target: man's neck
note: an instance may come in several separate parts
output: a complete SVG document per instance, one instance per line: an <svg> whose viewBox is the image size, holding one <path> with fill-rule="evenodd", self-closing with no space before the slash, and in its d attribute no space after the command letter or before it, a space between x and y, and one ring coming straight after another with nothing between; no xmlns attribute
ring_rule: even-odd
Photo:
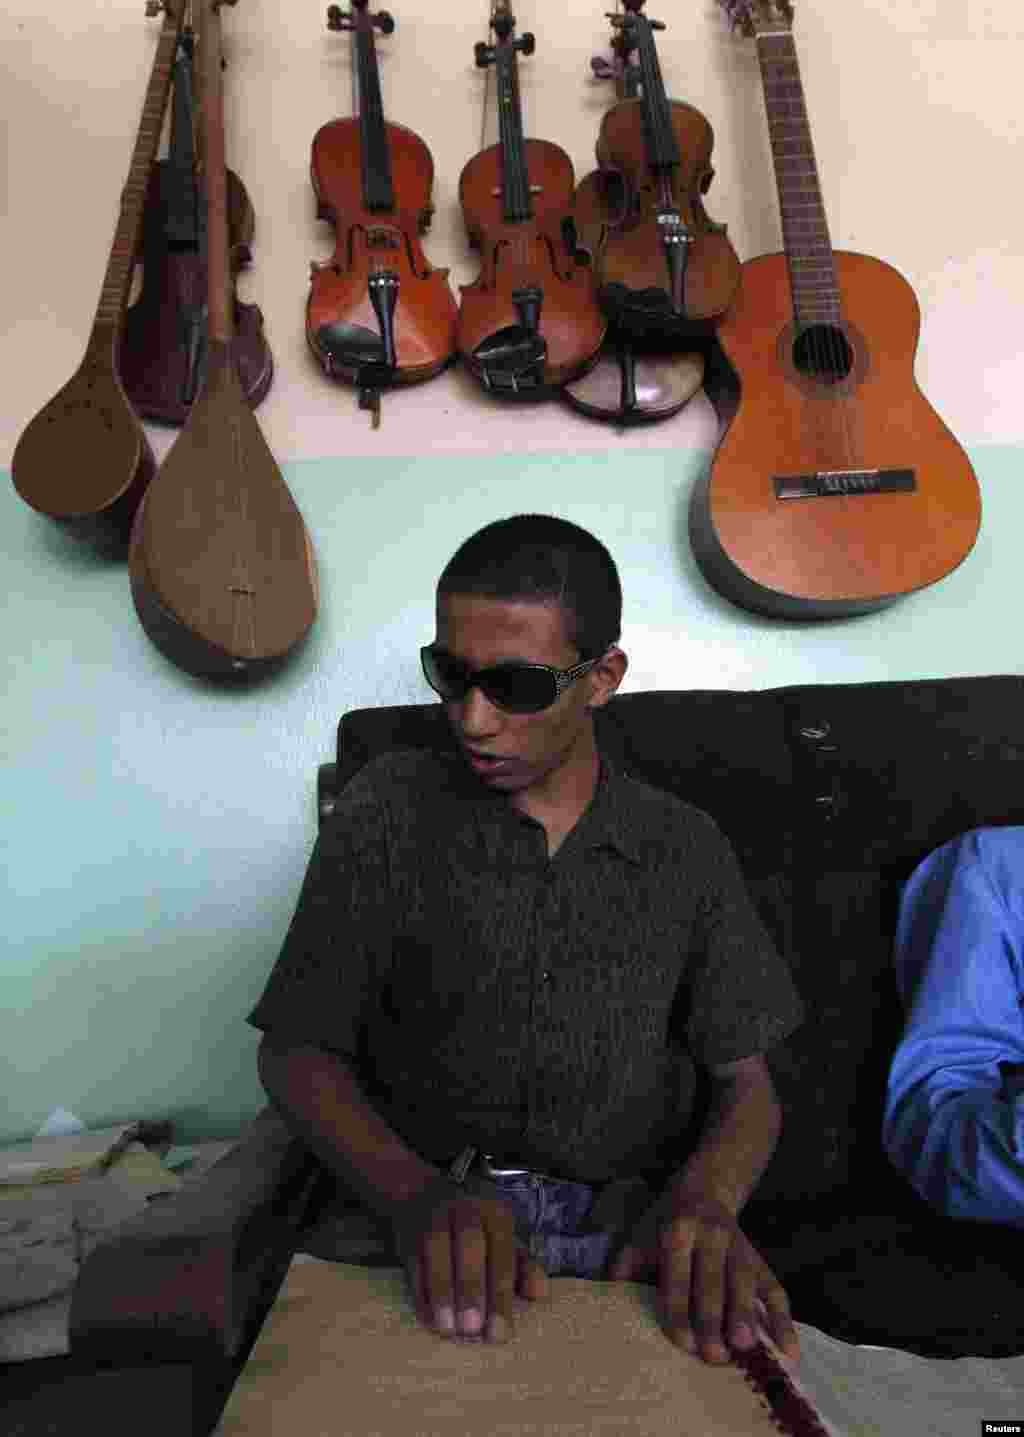
<svg viewBox="0 0 1024 1437"><path fill-rule="evenodd" d="M511 795L509 802L513 808L541 823L548 836L549 854L553 853L576 824L591 802L596 791L600 772L600 758L595 745L548 777L551 781Z"/></svg>

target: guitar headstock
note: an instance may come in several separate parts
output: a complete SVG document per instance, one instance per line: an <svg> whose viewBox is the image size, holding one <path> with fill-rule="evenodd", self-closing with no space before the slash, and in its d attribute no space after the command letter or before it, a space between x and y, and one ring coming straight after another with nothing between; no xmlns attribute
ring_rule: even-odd
<svg viewBox="0 0 1024 1437"><path fill-rule="evenodd" d="M792 30L793 18L793 0L719 0L733 27L749 37Z"/></svg>

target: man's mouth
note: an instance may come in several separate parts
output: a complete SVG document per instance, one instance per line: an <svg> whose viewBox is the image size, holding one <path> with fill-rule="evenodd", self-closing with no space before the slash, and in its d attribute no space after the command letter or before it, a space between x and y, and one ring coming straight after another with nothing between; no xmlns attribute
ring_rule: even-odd
<svg viewBox="0 0 1024 1437"><path fill-rule="evenodd" d="M478 772L495 772L504 767L512 764L516 761L509 756L496 755L480 752L468 748L464 750L471 765Z"/></svg>

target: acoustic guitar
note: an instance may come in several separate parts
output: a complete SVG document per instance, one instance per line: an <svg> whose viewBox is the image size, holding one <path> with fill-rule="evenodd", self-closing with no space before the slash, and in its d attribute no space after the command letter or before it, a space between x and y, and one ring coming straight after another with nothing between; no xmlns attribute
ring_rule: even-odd
<svg viewBox="0 0 1024 1437"><path fill-rule="evenodd" d="M234 272L229 237L222 85L221 4L236 0L194 0L201 13L199 35L207 244L207 327L205 376L182 430L143 497L133 523L128 559L132 596L144 632L166 657L191 674L211 678L254 679L277 667L306 637L318 612L316 561L303 519L280 472L241 385L234 345Z"/></svg>
<svg viewBox="0 0 1024 1437"><path fill-rule="evenodd" d="M27 504L101 550L124 553L136 508L157 467L149 441L123 387L118 366L118 351L128 296L140 243L146 195L171 86L172 66L184 17L184 0L147 0L147 15L165 14L145 99L99 303L83 360L74 375L32 419L19 437L12 460L12 478L16 491Z"/></svg>
<svg viewBox="0 0 1024 1437"><path fill-rule="evenodd" d="M786 249L744 263L738 300L720 324L704 387L725 426L709 471L692 491L688 531L695 556L708 582L730 601L753 612L794 619L825 619L875 611L948 576L971 551L979 531L981 507L977 478L963 449L916 385L913 363L921 323L918 302L909 284L893 267L875 257L831 249L792 32L790 0L719 0L735 24L757 42Z"/></svg>

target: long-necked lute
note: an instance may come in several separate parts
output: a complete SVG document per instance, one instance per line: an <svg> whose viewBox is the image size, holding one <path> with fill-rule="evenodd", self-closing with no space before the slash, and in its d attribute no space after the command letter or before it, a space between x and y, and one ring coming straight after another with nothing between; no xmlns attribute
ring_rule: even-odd
<svg viewBox="0 0 1024 1437"><path fill-rule="evenodd" d="M709 470L691 494L689 529L693 551L708 581L728 599L754 612L796 619L823 619L874 611L942 579L960 564L975 543L982 513L978 483L965 452L916 385L913 367L921 317L913 289L895 269L877 258L831 248L792 33L792 8L787 0L720 0L734 21L756 37L782 217L785 251L745 262L737 301L716 332L721 351L709 364L706 389L726 427Z"/></svg>
<svg viewBox="0 0 1024 1437"><path fill-rule="evenodd" d="M25 502L78 537L105 551L124 552L139 502L156 469L156 460L141 424L125 392L118 369L118 347L140 239L148 182L158 147L171 84L172 65L183 20L184 0L147 0L147 15L165 14L146 94L115 234L97 310L83 359L75 374L31 420L19 438L11 463L14 487Z"/></svg>
<svg viewBox="0 0 1024 1437"><path fill-rule="evenodd" d="M207 230L208 323L205 377L187 420L136 513L128 559L132 594L143 629L164 655L189 672L206 677L256 678L278 665L303 641L315 620L318 602L315 560L306 527L243 392L233 352L234 280L230 255L222 93L221 0L200 0L199 40Z"/></svg>

